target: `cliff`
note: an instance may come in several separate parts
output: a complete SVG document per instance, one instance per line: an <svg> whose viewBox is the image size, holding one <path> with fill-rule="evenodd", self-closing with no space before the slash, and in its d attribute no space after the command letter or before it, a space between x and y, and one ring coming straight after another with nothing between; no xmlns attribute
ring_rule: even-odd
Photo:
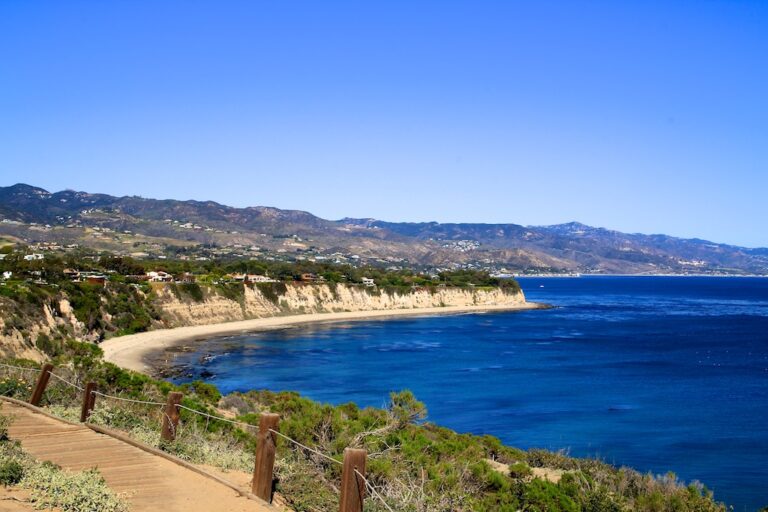
<svg viewBox="0 0 768 512"><path fill-rule="evenodd" d="M458 288L444 287L388 290L340 284L271 283L255 285L152 284L141 287L110 283L107 287L74 287L56 290L29 287L24 293L0 296L0 357L22 357L39 361L61 353L67 340L89 341L96 342L107 338L151 330L200 325L298 314L394 310L459 306L516 306L526 303L523 293L515 288Z"/></svg>
<svg viewBox="0 0 768 512"><path fill-rule="evenodd" d="M41 361L46 358L46 354L57 339L66 337L82 340L93 340L94 336L89 336L82 322L79 322L73 313L69 302L66 298L62 298L55 303L43 303L36 307L26 304L20 304L7 300L0 301L0 357L8 358L15 357Z"/></svg>
<svg viewBox="0 0 768 512"><path fill-rule="evenodd" d="M198 294L196 300L191 296L169 286L157 287L154 303L167 327L198 325L265 317L309 313L317 313L394 310L451 306L512 306L526 303L522 292L504 290L497 288L483 288L479 289L453 288L420 289L405 291L392 291L371 289L360 286L292 283L286 285L278 283L274 286L245 286L241 297L236 300L223 294L215 288L203 288L202 300Z"/></svg>

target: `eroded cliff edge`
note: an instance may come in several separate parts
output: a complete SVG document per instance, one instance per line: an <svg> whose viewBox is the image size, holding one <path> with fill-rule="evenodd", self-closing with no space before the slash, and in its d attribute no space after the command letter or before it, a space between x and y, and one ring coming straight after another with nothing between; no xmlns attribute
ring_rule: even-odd
<svg viewBox="0 0 768 512"><path fill-rule="evenodd" d="M356 285L295 282L221 286L175 283L163 283L140 287L102 287L91 290L88 295L69 296L63 291L40 296L0 297L0 357L24 357L39 360L56 355L68 339L97 342L107 338L144 331L301 314L422 309L448 307L516 307L526 303L523 292L514 288L474 287L460 288L454 287L413 288L405 290L380 289Z"/></svg>

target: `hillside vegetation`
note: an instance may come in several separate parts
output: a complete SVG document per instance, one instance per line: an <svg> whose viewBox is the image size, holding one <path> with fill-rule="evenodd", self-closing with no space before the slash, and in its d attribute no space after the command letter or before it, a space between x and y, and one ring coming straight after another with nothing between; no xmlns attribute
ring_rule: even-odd
<svg viewBox="0 0 768 512"><path fill-rule="evenodd" d="M725 506L714 501L711 493L698 483L684 485L671 474L655 476L612 466L593 459L578 459L542 450L525 451L503 445L496 437L460 434L427 422L427 410L408 390L391 394L387 408L360 408L352 403L335 406L317 403L290 392L272 392L260 390L223 396L213 386L200 382L178 386L117 368L101 361L98 346L69 341L54 361L66 378L78 382L95 381L103 392L136 399L162 402L169 391L182 390L186 407L256 425L261 411L280 414L280 432L339 461L345 447L360 447L369 450L368 477L393 510L410 511L595 511L691 512L726 511ZM160 410L146 406L99 399L91 421L124 431L146 443L153 444L192 462L251 472L255 442L253 430L182 411L182 424L176 442L162 443L159 437ZM338 505L339 465L278 439L277 490L296 511L334 510ZM56 414L75 420L79 414L79 394L53 380L44 405ZM30 378L8 369L0 384L1 393L26 399ZM379 502L369 499L366 504L367 511L385 511ZM557 478L535 476L543 474L558 474ZM13 364L33 365L29 362L15 360Z"/></svg>
<svg viewBox="0 0 768 512"><path fill-rule="evenodd" d="M512 304L525 301L519 286L515 280L494 278L483 272L461 270L429 275L406 270L388 271L382 269L306 262L294 263L243 260L194 262L177 260L141 261L123 257L87 255L48 256L31 260L28 251L3 249L0 270L8 276L0 281L0 354L30 356L34 350L56 357L67 339L93 341L160 328L223 322L271 316L319 312L357 311L425 307ZM149 282L148 272L160 275L164 282ZM267 282L248 282L259 277Z"/></svg>
<svg viewBox="0 0 768 512"><path fill-rule="evenodd" d="M342 266L307 264L292 266L267 262L161 262L145 263L122 257L26 260L21 253L8 251L1 268L14 274L0 286L4 350L14 340L34 344L68 380L80 383L95 381L104 393L161 403L171 390L183 390L185 407L257 425L261 411L279 413L281 433L339 460L345 447L360 447L369 450L369 478L395 511L616 511L681 512L725 510L701 484L684 485L671 474L658 477L588 459L576 459L543 450L525 451L503 445L497 438L457 433L429 422L426 408L409 391L393 392L386 408L361 408L352 403L335 406L314 402L291 392L254 391L223 396L213 386L200 382L179 387L104 363L97 344L77 342L171 326L174 314L217 301L239 314L256 304L275 315L300 303L306 308L320 289L329 303L351 292L374 302L404 294L434 299L452 294L476 299L483 296L522 298L516 281L499 281L481 272L463 271L430 276L407 271L391 272ZM175 443L161 443L159 435L160 409L100 399L91 421L127 432L143 442L158 446L192 462L251 472L255 440L252 430L182 411L183 426ZM279 441L276 488L296 511L333 510L337 505L340 473L337 464ZM52 380L45 404L55 414L75 420L79 417L80 393ZM0 394L27 399L31 375L6 369L0 382ZM275 282L248 284L230 281L232 272L277 276ZM104 283L73 282L66 268L106 275ZM167 283L148 283L139 276L150 270L162 270L179 278ZM381 504L369 499L365 510L383 511ZM364 277L376 280L375 289L359 283ZM312 274L323 281L302 282L303 274ZM10 362L33 367L36 363L17 359Z"/></svg>

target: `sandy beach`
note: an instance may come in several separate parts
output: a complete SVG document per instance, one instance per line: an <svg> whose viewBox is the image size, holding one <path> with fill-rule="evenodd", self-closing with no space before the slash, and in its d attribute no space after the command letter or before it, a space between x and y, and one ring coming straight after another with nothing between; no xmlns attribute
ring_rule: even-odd
<svg viewBox="0 0 768 512"><path fill-rule="evenodd" d="M300 324L361 320L384 319L393 317L477 313L495 311L514 311L547 308L544 304L527 302L523 304L496 306L461 306L406 309L305 314L260 318L231 322L156 330L109 339L100 344L104 352L104 359L121 367L148 374L152 373L154 369L149 363L151 355L186 342L220 336L284 328Z"/></svg>

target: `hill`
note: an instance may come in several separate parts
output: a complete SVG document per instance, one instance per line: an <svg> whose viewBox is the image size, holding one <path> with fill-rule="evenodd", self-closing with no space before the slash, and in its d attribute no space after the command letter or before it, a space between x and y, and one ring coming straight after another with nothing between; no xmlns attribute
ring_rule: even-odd
<svg viewBox="0 0 768 512"><path fill-rule="evenodd" d="M235 208L210 201L157 200L133 196L120 197L67 190L53 193L24 183L0 188L0 237L29 244L77 245L142 257L155 257L172 254L197 258L256 257L284 259L304 258L342 262L361 262L386 265L437 268L480 268L494 272L534 273L723 274L768 274L768 248L752 249L696 239L684 239L663 235L628 234L573 222L548 226L525 226L514 224L444 223L396 223L370 219L325 220L307 212L264 207Z"/></svg>

